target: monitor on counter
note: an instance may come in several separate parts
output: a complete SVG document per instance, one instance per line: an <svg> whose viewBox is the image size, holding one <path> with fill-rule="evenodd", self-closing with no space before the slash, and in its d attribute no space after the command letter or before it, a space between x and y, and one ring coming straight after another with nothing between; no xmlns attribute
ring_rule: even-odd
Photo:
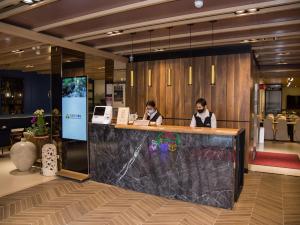
<svg viewBox="0 0 300 225"><path fill-rule="evenodd" d="M92 123L103 124L110 124L112 119L112 106L95 106L93 115L92 119Z"/></svg>

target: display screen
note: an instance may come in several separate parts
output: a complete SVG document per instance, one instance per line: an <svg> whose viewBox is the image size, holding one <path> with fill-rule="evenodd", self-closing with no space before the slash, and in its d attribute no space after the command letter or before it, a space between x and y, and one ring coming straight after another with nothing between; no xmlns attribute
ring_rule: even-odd
<svg viewBox="0 0 300 225"><path fill-rule="evenodd" d="M80 140L85 141L87 140L87 77L69 77L67 78L63 78L62 83L62 137L66 139Z"/></svg>
<svg viewBox="0 0 300 225"><path fill-rule="evenodd" d="M292 96L288 95L287 98L287 109L300 109L300 96Z"/></svg>
<svg viewBox="0 0 300 225"><path fill-rule="evenodd" d="M95 107L94 115L99 116L104 116L105 111L105 107Z"/></svg>

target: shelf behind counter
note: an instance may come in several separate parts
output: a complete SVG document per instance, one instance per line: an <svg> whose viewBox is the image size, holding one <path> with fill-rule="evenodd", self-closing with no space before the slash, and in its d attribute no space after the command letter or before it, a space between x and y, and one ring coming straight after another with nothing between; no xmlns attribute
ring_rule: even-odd
<svg viewBox="0 0 300 225"><path fill-rule="evenodd" d="M155 195L223 208L232 208L240 193L243 185L245 134L244 129L210 128L194 128L179 126L144 126L122 125L102 125L89 123L90 175L92 180L118 186L124 188Z"/></svg>

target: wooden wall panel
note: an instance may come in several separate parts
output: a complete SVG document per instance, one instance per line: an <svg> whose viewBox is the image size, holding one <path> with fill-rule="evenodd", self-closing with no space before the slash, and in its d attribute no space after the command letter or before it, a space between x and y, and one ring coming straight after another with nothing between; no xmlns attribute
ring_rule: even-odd
<svg viewBox="0 0 300 225"><path fill-rule="evenodd" d="M134 63L135 75L135 81L133 89L130 86L130 75L128 69L127 82L127 88L126 101L132 112L138 112L139 116L143 116L145 108L145 102L151 99L155 100L159 110L164 117L164 124L188 126L195 111L195 102L198 98L203 97L207 100L208 108L216 114L218 127L239 128L245 128L246 132L247 146L249 146L250 138L251 97L251 91L253 80L251 77L251 54L234 54L232 55L225 55L196 57L192 59L193 65L193 84L188 86L188 73L190 62L190 58L183 58L153 61L151 62L140 62ZM211 67L212 59L215 63L216 67L216 85L211 87ZM152 86L148 88L148 68L152 67ZM171 86L167 86L167 69L170 64L171 70Z"/></svg>

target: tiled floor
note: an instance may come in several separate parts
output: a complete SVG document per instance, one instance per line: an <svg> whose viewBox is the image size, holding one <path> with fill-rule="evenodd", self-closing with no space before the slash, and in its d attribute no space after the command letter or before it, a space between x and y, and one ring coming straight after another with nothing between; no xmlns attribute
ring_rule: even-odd
<svg viewBox="0 0 300 225"><path fill-rule="evenodd" d="M245 175L245 185L240 197L233 210L228 210L193 204L130 191L115 187L90 181L79 183L68 180L58 179L0 198L0 225L11 224L17 225L32 224L59 225L67 224L74 225L155 225L230 225L278 225L282 224L289 225L300 225L300 178L296 177L252 172Z"/></svg>
<svg viewBox="0 0 300 225"><path fill-rule="evenodd" d="M32 186L45 182L55 179L55 177L45 177L41 175L40 174L38 170L33 170L30 172L25 172L21 173L16 171L16 168L9 158L9 152L5 152L5 155L0 157L0 196L2 196L19 191Z"/></svg>

